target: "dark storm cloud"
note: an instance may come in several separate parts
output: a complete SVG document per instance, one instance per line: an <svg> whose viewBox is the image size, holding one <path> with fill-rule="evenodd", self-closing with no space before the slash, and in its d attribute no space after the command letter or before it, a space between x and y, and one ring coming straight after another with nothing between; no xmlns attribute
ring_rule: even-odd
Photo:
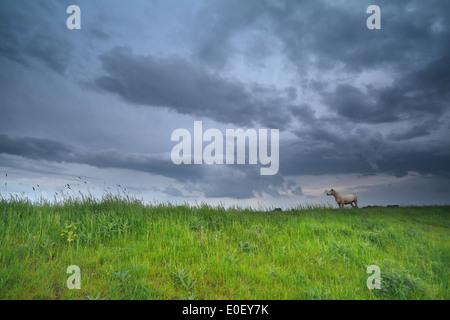
<svg viewBox="0 0 450 320"><path fill-rule="evenodd" d="M280 2L246 1L245 5L238 1L229 1L225 4L216 3L205 8L201 13L205 17L209 15L214 22L214 26L203 31L199 29L201 44L196 48L215 48L203 60L216 67L215 61L224 61L223 52L229 52L231 57L237 49L230 46L231 40L244 31L263 30L264 35L272 35L281 40L286 57L298 70L298 75L304 79L303 84L313 81L316 85L316 93L320 94L328 108L347 121L372 124L383 123L394 123L406 120L412 121L410 130L391 135L392 139L403 140L428 135L432 130L424 128L424 122L431 126L440 125L438 119L449 106L450 82L449 78L450 60L448 53L450 49L450 31L445 13L450 11L450 1L378 1L382 14L382 29L374 31L365 27L367 17L366 8L373 3L366 1L341 2L337 4L330 1L292 1ZM375 88L369 85L365 90L348 83L341 83L331 92L325 92L326 84L314 80L309 73L309 66L315 66L324 71L339 67L344 77L353 78L362 70L386 70L396 75L393 84L387 87ZM294 106L289 109L302 122L308 121L308 115L301 115L302 107ZM247 50L249 57L260 55ZM268 37L261 37L259 41L264 42ZM315 122L319 126L327 123Z"/></svg>
<svg viewBox="0 0 450 320"><path fill-rule="evenodd" d="M450 3L446 1L376 1L382 12L382 29L374 32L366 28L367 8L374 3L370 1L318 1L314 0L294 1L266 1L254 0L242 1L233 0L229 1L208 1L207 5L198 13L197 22L194 26L195 40L193 47L194 56L204 62L214 67L224 67L233 56L242 49L234 44L237 37L248 31L260 31L260 35L255 35L261 44L268 40L267 36L273 35L281 41L285 55L304 75L311 64L323 69L330 69L340 64L349 72L388 66L395 69L403 69L411 67L411 62L420 63L449 51L450 45L448 41L450 30L444 13L450 11ZM243 50L253 57L260 53Z"/></svg>
<svg viewBox="0 0 450 320"><path fill-rule="evenodd" d="M347 192L357 193L359 202L360 201L366 205L390 205L394 204L403 205L409 205L413 204L418 205L430 204L430 203L439 205L448 204L448 198L446 194L449 186L448 179L440 177L432 176L425 177L423 176L419 177L413 174L403 181L392 181L392 183L379 184L371 186L348 188Z"/></svg>
<svg viewBox="0 0 450 320"><path fill-rule="evenodd" d="M81 151L74 147L53 140L28 137L14 137L4 134L0 134L0 153L20 156L35 160L41 160L87 164L100 168L117 168L137 170L165 176L174 177L180 181L187 181L192 175L200 179L204 175L198 166L187 166L185 167L173 165L169 157L165 158L157 155L129 154L125 154L116 150L100 150L92 152Z"/></svg>
<svg viewBox="0 0 450 320"><path fill-rule="evenodd" d="M27 17L23 14L22 7L19 3L19 8L11 5L11 1L2 1L0 4L0 55L20 63L25 63L22 50L24 46L24 42L28 39Z"/></svg>
<svg viewBox="0 0 450 320"><path fill-rule="evenodd" d="M24 157L37 160L59 161L64 161L73 157L73 152L71 147L59 142L47 139L41 139L29 137L11 137L5 134L0 134L0 153L23 156Z"/></svg>
<svg viewBox="0 0 450 320"><path fill-rule="evenodd" d="M193 179L203 180L207 173L198 166L188 165L183 165L177 166L172 163L169 156L141 154L125 154L117 150L99 150L101 151L89 152L80 152L77 156L72 158L71 161L73 162L89 164L98 168L114 168L129 169L163 176L173 178L183 183Z"/></svg>
<svg viewBox="0 0 450 320"><path fill-rule="evenodd" d="M40 60L44 63L51 69L59 73L63 73L67 67L70 61L70 43L62 39L56 39L52 36L48 36L49 33L36 33L31 36L28 44L25 49L28 54Z"/></svg>
<svg viewBox="0 0 450 320"><path fill-rule="evenodd" d="M298 195L303 195L302 188L303 187L298 186L300 187L297 187L293 190L292 191L293 194Z"/></svg>
<svg viewBox="0 0 450 320"><path fill-rule="evenodd" d="M445 177L450 177L450 155L448 142L436 140L424 143L418 143L413 140L409 141L405 139L398 141L386 139L380 134L375 135L361 130L346 134L332 129L318 129L310 132L308 136L299 137L299 141L280 146L280 171L283 176L296 175L345 174L356 174L387 173L400 177L406 175L408 171L415 171L421 174L432 174Z"/></svg>
<svg viewBox="0 0 450 320"><path fill-rule="evenodd" d="M232 39L239 34L242 30L252 26L261 16L264 9L264 1L233 1L210 1L206 2L204 7L197 13L196 20L194 27L196 31L196 40L193 47L194 56L201 61L215 67L224 67L238 49L235 45L232 44ZM255 54L252 51L251 55Z"/></svg>
<svg viewBox="0 0 450 320"><path fill-rule="evenodd" d="M450 78L448 70L450 70L450 56L446 55L428 64L425 68L408 73L403 77L396 81L389 87L380 89L368 88L366 93L360 89L350 85L338 85L334 92L326 95L324 100L330 108L341 116L351 121L371 123L394 122L406 119L422 119L427 116L437 118L442 115L443 112L450 107Z"/></svg>
<svg viewBox="0 0 450 320"><path fill-rule="evenodd" d="M174 197L179 197L183 196L183 193L177 188L172 186L168 186L162 191L165 193L169 195L176 196Z"/></svg>
<svg viewBox="0 0 450 320"><path fill-rule="evenodd" d="M345 118L329 116L316 117L312 109L307 105L302 105L295 110L294 116L304 120L301 127L293 131L297 136L296 140L282 144L280 148L280 171L284 176L293 175L347 174L356 173L364 174L379 173L387 173L400 177L406 175L408 171L415 171L421 174L433 174L448 177L450 176L450 159L448 135L431 135L440 128L444 128L444 125L440 119L432 114L425 117L412 118L405 123L410 125L405 129L398 129L389 134L379 131L375 127L358 125L353 122L345 121Z"/></svg>
<svg viewBox="0 0 450 320"><path fill-rule="evenodd" d="M135 56L129 49L117 47L100 57L103 67L107 74L96 79L95 84L101 89L117 94L127 101L135 104L158 107L159 106L173 109L182 114L191 114L196 116L207 117L222 123L233 123L247 127L259 123L274 128L284 128L290 121L290 116L288 112L290 105L284 93L271 88L267 88L254 84L248 84L235 80L227 79L210 72L199 64L195 64L180 58L173 58L157 59L150 56Z"/></svg>
<svg viewBox="0 0 450 320"><path fill-rule="evenodd" d="M323 1L318 3L314 2L302 14L301 19L297 20L291 15L292 23L291 28L286 28L282 23L278 25L278 33L284 42L286 51L293 62L304 58L306 53L312 53L316 58L316 64L326 68L333 67L340 63L350 72L365 69L385 67L400 69L410 68L412 60L417 64L417 59L426 59L441 54L448 48L448 43L445 39L449 36L448 26L438 32L434 31L432 26L439 21L445 24L442 13L448 11L450 7L448 3L444 1L425 2L421 1L380 1L376 3L382 9L382 29L375 31L369 30L364 26L368 16L365 12L367 7L373 3L369 1L355 1L346 3L340 2L339 6ZM303 11L303 3L298 3L298 11ZM295 41L296 37L300 37L300 41ZM404 10L410 6L410 11Z"/></svg>
<svg viewBox="0 0 450 320"><path fill-rule="evenodd" d="M72 46L69 41L64 38L65 16L65 12L64 8L55 2L47 3L35 3L31 5L25 2L19 3L7 0L0 3L0 55L12 60L28 66L34 61L39 61L43 63L49 68L59 73L64 72L72 58L71 53ZM60 19L55 19L55 17L60 17Z"/></svg>
<svg viewBox="0 0 450 320"><path fill-rule="evenodd" d="M382 159L378 163L379 167L379 171L393 173L395 176L400 177L406 175L408 170L417 172L421 174L431 174L442 177L450 178L450 154L448 151L448 145L439 145L421 146L418 148L412 144L406 146L397 148L397 150L390 150L391 152L385 152Z"/></svg>
<svg viewBox="0 0 450 320"><path fill-rule="evenodd" d="M448 47L449 29L442 14L449 5L443 2L424 3L419 1L381 2L383 22L382 30L370 31L365 26L367 2L358 2L337 6L325 1L288 1L283 4L273 2L251 1L244 2L228 1L210 3L197 14L206 28L194 27L199 34L194 43L194 60L198 59L215 70L235 53L230 44L239 33L248 30L262 30L279 38L283 43L285 55L299 68L300 76L308 77L308 66L312 64L322 68L331 67L342 64L348 77L361 70L388 67L400 75L390 87L380 89L368 86L366 92L350 84L339 84L333 92L319 91L330 110L351 121L371 123L392 122L431 115L439 116L448 105L449 91L448 71L450 58L444 55ZM296 112L298 107L291 102L297 95L284 95L276 90L224 78L200 64L183 58L156 59L151 56L138 56L123 48L116 48L100 56L106 75L96 78L96 85L104 90L118 94L127 101L137 104L172 108L180 113L208 117L220 122L250 126L259 123L273 127L284 128L289 125L292 113ZM314 55L314 61L309 60L308 55ZM259 55L246 50L251 55Z"/></svg>
<svg viewBox="0 0 450 320"><path fill-rule="evenodd" d="M415 125L414 125L405 131L396 133L393 133L387 136L389 137L387 138L398 141L405 140L409 140L415 138L429 135L434 131L436 124L434 121L425 121L419 124Z"/></svg>
<svg viewBox="0 0 450 320"><path fill-rule="evenodd" d="M280 191L288 189L285 185L285 180L281 175L267 176L261 176L259 170L256 166L229 165L227 166L219 166L207 167L205 171L207 173L201 180L193 177L195 184L190 187L195 191L200 191L204 193L205 197L212 198L229 197L239 199L247 199L266 194L276 198L281 197Z"/></svg>
<svg viewBox="0 0 450 320"><path fill-rule="evenodd" d="M87 164L99 168L114 168L135 170L175 179L186 186L189 192L195 191L203 193L205 197L231 197L243 199L251 198L256 194L266 193L277 197L280 195L278 189L283 187L284 179L279 175L265 178L259 174L259 168L238 166L218 166L174 165L168 156L160 155L134 154L124 154L116 150L81 151L72 146L66 145L56 141L27 137L11 137L5 134L0 134L0 154L5 154L19 156L35 160L41 160L70 163ZM163 192L175 196L184 196L177 187L167 187Z"/></svg>
<svg viewBox="0 0 450 320"><path fill-rule="evenodd" d="M335 145L327 145L319 142L320 146L306 140L295 142L290 142L289 146L281 147L280 152L280 172L283 176L334 174L346 174L372 172L373 170L362 154L358 155L353 152L348 152L343 148L339 148L335 149Z"/></svg>

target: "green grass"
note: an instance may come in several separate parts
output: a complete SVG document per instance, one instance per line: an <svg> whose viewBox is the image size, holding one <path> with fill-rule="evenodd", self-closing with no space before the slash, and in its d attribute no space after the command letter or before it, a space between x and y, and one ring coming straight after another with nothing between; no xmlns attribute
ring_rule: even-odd
<svg viewBox="0 0 450 320"><path fill-rule="evenodd" d="M164 205L146 206L133 199L107 197L100 201L85 197L82 201L68 198L64 202L32 204L29 200L14 198L0 200L0 299L449 299L450 232L450 207L411 207L358 209L306 208L280 212L263 212L246 209L213 208L201 205L195 207ZM369 265L378 265L381 270L381 290L369 290L366 285L368 275L365 271ZM70 290L65 286L69 275L65 271L70 264L81 267L81 289ZM76 235L70 243L64 230L72 230ZM74 223L76 229L66 227Z"/></svg>

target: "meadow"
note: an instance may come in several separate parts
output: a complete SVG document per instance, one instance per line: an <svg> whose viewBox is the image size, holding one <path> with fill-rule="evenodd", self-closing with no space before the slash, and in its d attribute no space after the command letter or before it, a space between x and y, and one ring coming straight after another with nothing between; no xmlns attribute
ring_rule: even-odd
<svg viewBox="0 0 450 320"><path fill-rule="evenodd" d="M0 299L244 299L449 299L450 231L450 206L346 209L319 207L305 207L282 211L260 211L242 208L232 208L162 204L146 205L130 197L109 195L97 200L89 197L71 198L50 203L45 201L33 202L27 198L13 197L0 200ZM68 290L66 282L70 275L65 272L71 264L81 268L81 289ZM366 282L370 274L365 272L369 265L378 265L381 271L381 289L368 289Z"/></svg>

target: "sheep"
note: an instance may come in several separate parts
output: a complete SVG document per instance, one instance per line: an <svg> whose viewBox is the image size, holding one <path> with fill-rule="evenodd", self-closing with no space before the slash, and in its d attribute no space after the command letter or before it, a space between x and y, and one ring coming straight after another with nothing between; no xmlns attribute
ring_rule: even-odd
<svg viewBox="0 0 450 320"><path fill-rule="evenodd" d="M335 197L335 199L339 206L339 208L343 208L345 204L351 204L353 208L358 208L357 201L357 197L355 194L343 195L340 194L333 189L331 189L331 190L327 192L327 196L331 196L331 195Z"/></svg>

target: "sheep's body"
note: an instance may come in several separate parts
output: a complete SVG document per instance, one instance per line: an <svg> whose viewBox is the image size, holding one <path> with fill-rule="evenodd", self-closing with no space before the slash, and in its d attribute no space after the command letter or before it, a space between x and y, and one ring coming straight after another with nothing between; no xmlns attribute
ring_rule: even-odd
<svg viewBox="0 0 450 320"><path fill-rule="evenodd" d="M345 204L351 204L353 208L358 208L357 201L357 196L354 194L343 195L339 193L332 189L326 193L328 194L326 195L333 195L340 208L344 207Z"/></svg>

